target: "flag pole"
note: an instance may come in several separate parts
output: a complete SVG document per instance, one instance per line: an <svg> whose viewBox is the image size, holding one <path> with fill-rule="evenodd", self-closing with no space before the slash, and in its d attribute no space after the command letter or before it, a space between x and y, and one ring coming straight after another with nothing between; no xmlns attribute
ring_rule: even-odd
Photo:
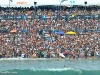
<svg viewBox="0 0 100 75"><path fill-rule="evenodd" d="M60 12L61 10L61 1L60 3Z"/></svg>
<svg viewBox="0 0 100 75"><path fill-rule="evenodd" d="M9 1L9 8L10 6L10 0Z"/></svg>
<svg viewBox="0 0 100 75"><path fill-rule="evenodd" d="M61 0L59 0L60 2L60 12L61 10Z"/></svg>
<svg viewBox="0 0 100 75"><path fill-rule="evenodd" d="M65 2L63 1L69 1L67 0L59 0L60 2L60 11L61 9L61 3Z"/></svg>
<svg viewBox="0 0 100 75"><path fill-rule="evenodd" d="M10 11L10 0L9 1L9 13Z"/></svg>

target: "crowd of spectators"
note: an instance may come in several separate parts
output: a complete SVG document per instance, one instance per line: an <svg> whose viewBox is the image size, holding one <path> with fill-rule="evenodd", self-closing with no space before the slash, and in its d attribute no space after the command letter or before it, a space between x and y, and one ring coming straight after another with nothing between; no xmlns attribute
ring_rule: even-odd
<svg viewBox="0 0 100 75"><path fill-rule="evenodd" d="M24 58L58 58L62 57L67 58L92 58L90 57L95 58L93 57L99 58L100 54L100 33L99 28L100 30L100 25L99 18L94 18L90 19L86 18L74 18L74 16L81 15L100 14L99 7L93 6L95 7L87 7L87 10L84 10L83 7L64 7L59 10L56 7L55 10L53 8L45 7L38 8L35 10L34 10L30 8L18 8L9 9L9 11L7 11L7 8L5 8L1 9L0 14L1 17L3 14L3 18L1 18L0 27L0 58L15 58L19 57ZM77 34L74 35L60 34L61 35L54 33L58 31L61 31L65 33L69 31L73 31ZM12 16L26 15L25 16L25 17L21 19L16 18L8 19L5 17L9 15ZM72 18L64 18L58 17L64 15L72 15Z"/></svg>

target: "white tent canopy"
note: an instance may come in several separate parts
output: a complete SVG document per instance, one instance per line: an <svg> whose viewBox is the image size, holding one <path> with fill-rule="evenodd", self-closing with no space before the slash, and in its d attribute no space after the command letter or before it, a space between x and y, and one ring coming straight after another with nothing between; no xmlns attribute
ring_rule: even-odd
<svg viewBox="0 0 100 75"><path fill-rule="evenodd" d="M87 1L87 5L99 5L100 4L100 0L92 0L94 1L88 0L67 0L62 3L61 2L60 4L61 0L11 0L14 2L10 2L10 7L29 7L34 6L34 2L37 2L37 6L46 5L59 5L63 6L74 5L84 5L84 2ZM9 7L9 0L3 0L5 1L1 1L0 4L1 7Z"/></svg>

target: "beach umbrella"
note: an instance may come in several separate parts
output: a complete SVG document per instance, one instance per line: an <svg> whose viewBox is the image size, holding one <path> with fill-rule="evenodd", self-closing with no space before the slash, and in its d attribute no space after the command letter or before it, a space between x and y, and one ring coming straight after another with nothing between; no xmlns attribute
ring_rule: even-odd
<svg viewBox="0 0 100 75"><path fill-rule="evenodd" d="M65 33L61 31L57 31L59 32L55 32L55 33L60 35Z"/></svg>
<svg viewBox="0 0 100 75"><path fill-rule="evenodd" d="M28 30L24 29L24 30L21 31L27 33L28 33Z"/></svg>
<svg viewBox="0 0 100 75"><path fill-rule="evenodd" d="M70 31L68 32L66 32L66 34L73 35L77 34L75 33L77 32Z"/></svg>
<svg viewBox="0 0 100 75"><path fill-rule="evenodd" d="M12 30L9 32L14 33L16 32L16 30Z"/></svg>

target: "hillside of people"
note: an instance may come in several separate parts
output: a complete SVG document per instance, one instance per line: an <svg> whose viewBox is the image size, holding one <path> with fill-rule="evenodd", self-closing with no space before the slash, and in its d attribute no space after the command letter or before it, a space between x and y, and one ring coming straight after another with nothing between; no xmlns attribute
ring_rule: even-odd
<svg viewBox="0 0 100 75"><path fill-rule="evenodd" d="M35 8L33 7L28 7L24 8L18 7L14 7L10 8L6 7L0 7L0 58L19 58L17 57L26 58L70 58L74 59L81 58L99 58L100 56L100 7L98 6L86 6L88 7L80 6L74 6L70 7L62 6L40 6Z"/></svg>

